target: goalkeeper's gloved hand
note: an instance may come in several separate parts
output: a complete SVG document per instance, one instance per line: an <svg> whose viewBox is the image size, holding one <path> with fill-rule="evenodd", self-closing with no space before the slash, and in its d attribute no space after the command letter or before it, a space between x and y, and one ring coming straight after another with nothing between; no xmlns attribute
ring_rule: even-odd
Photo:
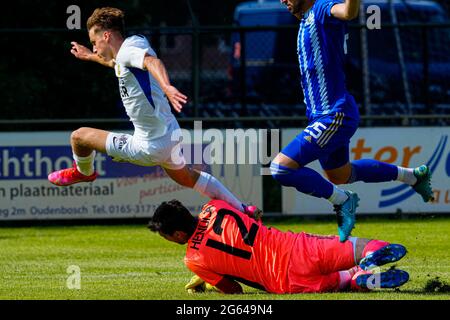
<svg viewBox="0 0 450 320"><path fill-rule="evenodd" d="M194 275L190 280L188 284L185 285L185 289L186 289L188 293L192 294L193 293L199 293L207 291L214 291L219 292L219 290L215 287L208 283L207 283L198 276Z"/></svg>
<svg viewBox="0 0 450 320"><path fill-rule="evenodd" d="M188 293L195 293L204 292L205 290L206 285L205 281L198 276L196 275L195 274L185 286L185 291L186 289Z"/></svg>

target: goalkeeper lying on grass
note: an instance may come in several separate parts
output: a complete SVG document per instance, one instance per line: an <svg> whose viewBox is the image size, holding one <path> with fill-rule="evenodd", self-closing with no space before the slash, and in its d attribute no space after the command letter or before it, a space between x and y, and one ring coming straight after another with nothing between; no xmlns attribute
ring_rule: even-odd
<svg viewBox="0 0 450 320"><path fill-rule="evenodd" d="M156 210L149 224L149 229L160 234L167 240L181 244L187 244L187 251L184 261L188 268L196 274L185 287L190 292L199 292L214 288L223 293L243 293L241 283L273 293L297 293L354 290L368 290L376 288L394 288L402 285L408 281L409 275L405 271L393 269L383 272L373 273L376 267L399 260L407 253L404 246L381 241L350 237L346 242L340 242L338 236L324 236L305 233L282 232L274 228L266 227L262 223L235 209L224 201L213 200L204 205L201 213L195 218L177 199L161 204Z"/></svg>

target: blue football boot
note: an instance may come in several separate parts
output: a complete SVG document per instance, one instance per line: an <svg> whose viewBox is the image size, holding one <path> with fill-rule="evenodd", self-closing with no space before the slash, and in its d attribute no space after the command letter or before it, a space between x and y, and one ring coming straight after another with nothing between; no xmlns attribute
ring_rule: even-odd
<svg viewBox="0 0 450 320"><path fill-rule="evenodd" d="M398 244L389 244L377 250L363 258L360 262L359 265L363 270L367 270L390 263L395 262L399 260L404 257L407 252L406 248L402 245Z"/></svg>
<svg viewBox="0 0 450 320"><path fill-rule="evenodd" d="M350 235L353 228L355 224L355 217L356 209L358 206L359 198L357 194L351 191L344 191L348 195L348 199L341 205L334 205L334 211L336 212L340 242L345 242Z"/></svg>
<svg viewBox="0 0 450 320"><path fill-rule="evenodd" d="M415 177L417 178L417 181L412 187L417 193L421 195L424 202L434 201L433 190L432 192L431 183L431 172L430 168L426 165L422 165L416 168L415 168L413 172Z"/></svg>
<svg viewBox="0 0 450 320"><path fill-rule="evenodd" d="M352 285L353 290L354 289L371 290L379 288L395 288L400 286L406 283L409 279L409 274L405 271L397 269L391 269L384 272L376 273L372 273L368 271L363 271L359 274L355 274Z"/></svg>

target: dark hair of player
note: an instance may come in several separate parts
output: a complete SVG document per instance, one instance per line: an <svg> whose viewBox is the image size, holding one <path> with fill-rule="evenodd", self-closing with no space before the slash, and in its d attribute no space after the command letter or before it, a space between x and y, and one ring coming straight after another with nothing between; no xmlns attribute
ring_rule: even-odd
<svg viewBox="0 0 450 320"><path fill-rule="evenodd" d="M100 31L112 30L117 31L123 36L124 34L124 12L120 9L109 7L105 7L101 8L97 8L87 20L87 27L88 31L94 27L96 28L95 32Z"/></svg>
<svg viewBox="0 0 450 320"><path fill-rule="evenodd" d="M181 204L178 200L172 200L168 202L163 202L155 211L153 216L148 225L149 229L154 232L161 232L168 235L172 235L176 231L181 231L185 232L189 235L194 232L197 224L196 218L190 213L188 209Z"/></svg>

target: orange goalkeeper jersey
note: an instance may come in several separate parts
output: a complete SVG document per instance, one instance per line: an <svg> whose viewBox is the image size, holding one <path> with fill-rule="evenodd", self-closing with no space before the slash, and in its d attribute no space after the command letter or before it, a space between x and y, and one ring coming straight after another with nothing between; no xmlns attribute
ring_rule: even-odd
<svg viewBox="0 0 450 320"><path fill-rule="evenodd" d="M289 291L288 269L291 253L298 235L291 232L282 232L274 228L267 227L235 209L222 200L212 200L205 205L198 217L198 224L195 232L189 240L186 255L184 261L188 268L210 284L215 285L225 276L251 286L275 293L281 293Z"/></svg>

